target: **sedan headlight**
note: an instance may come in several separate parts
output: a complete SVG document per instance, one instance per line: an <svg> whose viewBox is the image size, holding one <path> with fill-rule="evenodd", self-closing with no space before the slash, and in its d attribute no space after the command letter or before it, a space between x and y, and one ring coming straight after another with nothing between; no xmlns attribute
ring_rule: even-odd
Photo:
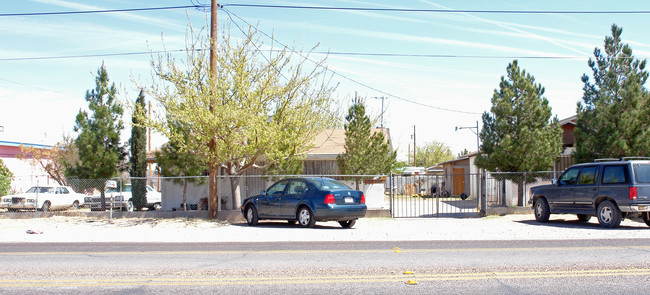
<svg viewBox="0 0 650 295"><path fill-rule="evenodd" d="M33 199L26 199L26 203L35 203L35 200Z"/></svg>

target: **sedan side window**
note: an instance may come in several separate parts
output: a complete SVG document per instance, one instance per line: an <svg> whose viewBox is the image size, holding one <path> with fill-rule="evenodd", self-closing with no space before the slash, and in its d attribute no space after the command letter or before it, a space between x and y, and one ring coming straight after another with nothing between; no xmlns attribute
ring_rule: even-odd
<svg viewBox="0 0 650 295"><path fill-rule="evenodd" d="M598 169L597 165L593 167L584 167L580 172L578 184L581 185L591 185L596 184L596 181Z"/></svg>
<svg viewBox="0 0 650 295"><path fill-rule="evenodd" d="M275 195L280 194L284 191L287 184L287 181L281 181L283 182L279 182L272 186L267 192L268 195Z"/></svg>
<svg viewBox="0 0 650 295"><path fill-rule="evenodd" d="M568 170L561 176L559 181L560 185L576 185L577 183L578 174L580 170L577 166L576 168L572 168Z"/></svg>

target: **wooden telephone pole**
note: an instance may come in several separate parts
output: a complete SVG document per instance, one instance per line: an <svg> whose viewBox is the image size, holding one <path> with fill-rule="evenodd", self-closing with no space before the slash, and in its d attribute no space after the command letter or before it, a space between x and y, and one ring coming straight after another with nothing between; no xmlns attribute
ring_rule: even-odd
<svg viewBox="0 0 650 295"><path fill-rule="evenodd" d="M218 211L220 210L220 203L218 199L218 173L219 171L218 166L215 160L210 160L209 169L209 188L208 213L210 219L216 219ZM217 43L217 9L218 7L217 0L211 0L211 19L210 42L210 63L211 79L216 79L217 69L216 49ZM216 151L216 138L213 137L210 141L209 146L211 152ZM213 83L214 90L216 93L216 82ZM210 111L213 111L213 105L210 106Z"/></svg>

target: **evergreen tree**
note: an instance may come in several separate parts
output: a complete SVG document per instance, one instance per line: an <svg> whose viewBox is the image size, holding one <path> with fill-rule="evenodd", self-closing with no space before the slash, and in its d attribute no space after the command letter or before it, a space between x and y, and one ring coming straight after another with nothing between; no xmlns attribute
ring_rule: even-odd
<svg viewBox="0 0 650 295"><path fill-rule="evenodd" d="M365 111L365 106L362 99L355 97L353 104L349 109L346 117L345 130L345 153L338 156L337 161L340 169L343 174L354 175L373 175L389 173L396 164L396 152L390 152L389 139L386 139L383 132L372 132L371 122ZM357 190L359 181L357 178Z"/></svg>
<svg viewBox="0 0 650 295"><path fill-rule="evenodd" d="M561 151L561 136L562 132L556 117L551 118L552 114L548 101L544 96L545 89L539 84L535 83L534 77L518 67L518 63L515 59L507 68L507 78L502 76L499 89L495 90L491 100L492 104L491 113L483 112L483 128L479 134L482 142L481 152L476 161L477 166L491 171L506 172L515 172L538 171L550 169ZM523 190L524 178L511 179L519 183L519 192L518 205L523 207Z"/></svg>
<svg viewBox="0 0 650 295"><path fill-rule="evenodd" d="M594 51L595 60L590 59L588 63L593 73L593 84L585 73L582 78L584 85L583 101L578 103L577 112L577 126L575 130L577 162L588 162L597 158L617 158L625 156L650 156L650 94L644 86L648 78L648 73L645 69L646 60L640 61L634 58L632 50L628 45L621 42L622 29L613 24L611 29L612 35L605 38L604 47L604 54L598 47Z"/></svg>
<svg viewBox="0 0 650 295"><path fill-rule="evenodd" d="M8 194L11 188L11 181L13 180L14 176L12 172L11 172L1 159L0 160L0 196L4 196Z"/></svg>
<svg viewBox="0 0 650 295"><path fill-rule="evenodd" d="M123 108L116 96L116 88L114 84L109 86L109 79L106 69L103 64L97 72L96 83L96 88L86 92L85 99L88 103L89 113L84 110L80 110L76 117L74 131L79 133L74 142L78 149L78 162L65 174L81 179L104 179L114 177L123 166L123 161L126 155L120 141L120 133L123 128L123 123L121 119L123 112ZM105 200L103 184L96 183L94 187L102 191L102 209L104 209Z"/></svg>
<svg viewBox="0 0 650 295"><path fill-rule="evenodd" d="M132 181L132 195L134 208L140 210L145 206L147 201L146 196L146 179L147 161L146 146L147 142L146 133L146 128L142 127L142 123L140 119L144 115L146 109L144 92L141 90L135 102L134 111L132 118L132 123L133 123L131 131L130 148L131 153L130 158L130 175L135 178Z"/></svg>

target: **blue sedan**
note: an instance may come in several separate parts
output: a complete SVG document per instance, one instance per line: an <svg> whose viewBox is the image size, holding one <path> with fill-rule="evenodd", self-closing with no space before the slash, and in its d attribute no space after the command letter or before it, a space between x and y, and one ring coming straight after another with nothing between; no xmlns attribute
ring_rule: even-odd
<svg viewBox="0 0 650 295"><path fill-rule="evenodd" d="M338 221L342 227L349 228L353 226L358 218L365 217L367 209L363 192L352 189L345 184L335 179L318 177L305 177L303 178L292 178L279 181L274 184L267 190L258 195L245 199L241 208L243 214L250 226L256 225L260 219L273 219L286 220L290 223L298 222L301 227L313 227L316 221Z"/></svg>

